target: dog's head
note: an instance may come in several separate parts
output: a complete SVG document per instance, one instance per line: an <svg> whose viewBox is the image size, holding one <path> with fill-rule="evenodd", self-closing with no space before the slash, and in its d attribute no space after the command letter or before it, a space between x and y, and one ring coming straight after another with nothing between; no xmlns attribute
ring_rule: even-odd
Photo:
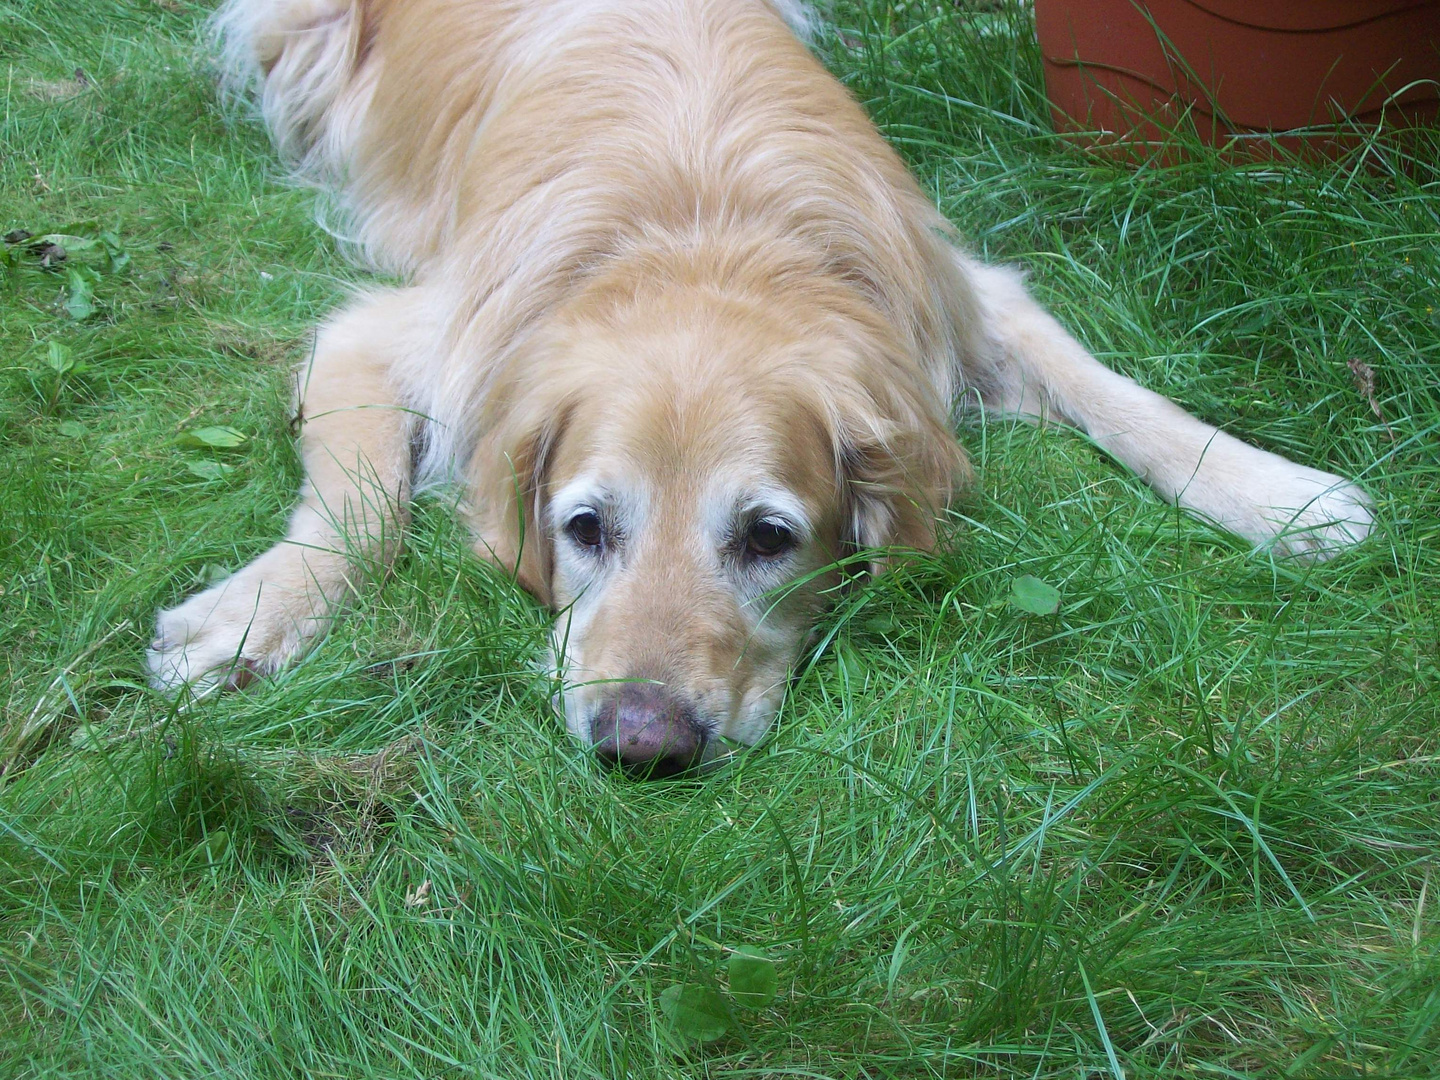
<svg viewBox="0 0 1440 1080"><path fill-rule="evenodd" d="M514 573L522 586L558 612L554 635L567 727L609 762L658 775L679 772L724 752L725 743L753 744L766 732L779 706L788 677L846 557L860 549L925 548L934 540L935 516L968 470L937 395L877 316L821 304L766 304L696 287L645 297L600 297L540 335L492 397L488 425L472 465L482 552Z"/></svg>

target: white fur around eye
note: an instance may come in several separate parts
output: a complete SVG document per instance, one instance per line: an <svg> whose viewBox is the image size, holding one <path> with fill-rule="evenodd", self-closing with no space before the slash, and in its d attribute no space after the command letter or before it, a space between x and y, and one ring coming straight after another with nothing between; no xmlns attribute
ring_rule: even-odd
<svg viewBox="0 0 1440 1080"><path fill-rule="evenodd" d="M759 520L771 520L787 529L793 534L797 547L803 546L811 536L812 528L807 510L798 497L787 490L774 485L756 489L735 491L718 491L712 494L706 527L715 544L720 545L742 542L745 532Z"/></svg>

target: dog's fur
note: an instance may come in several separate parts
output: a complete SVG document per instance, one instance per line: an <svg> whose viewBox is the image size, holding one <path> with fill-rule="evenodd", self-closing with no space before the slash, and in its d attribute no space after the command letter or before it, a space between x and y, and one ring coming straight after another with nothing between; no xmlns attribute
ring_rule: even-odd
<svg viewBox="0 0 1440 1080"><path fill-rule="evenodd" d="M162 614L148 663L159 686L209 688L276 671L318 636L360 578L393 555L414 481L455 474L467 484L478 549L556 611L566 721L575 735L645 757L665 752L637 731L658 724L687 761L714 752L718 736L750 744L768 729L793 662L847 551L930 546L935 517L969 476L951 427L953 409L1067 422L1081 429L1168 499L1278 553L1322 558L1369 532L1369 500L1356 485L1243 444L1101 365L1028 297L1016 272L979 264L953 246L950 229L858 107L781 19L804 17L795 0L231 0L218 16L231 67L253 83L277 146L302 175L337 192L368 258L410 284L362 294L322 326L302 379L305 485L286 540L221 584Z"/></svg>

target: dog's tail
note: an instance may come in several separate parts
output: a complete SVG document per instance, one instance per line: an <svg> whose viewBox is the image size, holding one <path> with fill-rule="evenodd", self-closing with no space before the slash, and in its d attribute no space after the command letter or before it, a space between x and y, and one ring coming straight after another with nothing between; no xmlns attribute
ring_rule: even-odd
<svg viewBox="0 0 1440 1080"><path fill-rule="evenodd" d="M232 98L254 96L277 149L302 178L319 183L335 182L343 175L365 100L365 81L358 78L367 43L366 0L226 0L210 22L220 51L223 91Z"/></svg>

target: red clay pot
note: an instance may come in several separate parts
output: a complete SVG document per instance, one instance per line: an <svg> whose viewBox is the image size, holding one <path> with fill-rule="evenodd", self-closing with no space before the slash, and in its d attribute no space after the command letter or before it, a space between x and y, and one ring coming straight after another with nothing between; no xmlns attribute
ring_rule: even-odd
<svg viewBox="0 0 1440 1080"><path fill-rule="evenodd" d="M1440 100L1440 0L1035 0L1035 13L1048 93L1058 130L1102 132L1101 142L1155 141L1188 110L1200 135L1216 146L1247 135L1346 122L1374 123L1383 111L1388 125L1434 122ZM1304 142L1332 154L1346 144L1344 138L1322 137Z"/></svg>

